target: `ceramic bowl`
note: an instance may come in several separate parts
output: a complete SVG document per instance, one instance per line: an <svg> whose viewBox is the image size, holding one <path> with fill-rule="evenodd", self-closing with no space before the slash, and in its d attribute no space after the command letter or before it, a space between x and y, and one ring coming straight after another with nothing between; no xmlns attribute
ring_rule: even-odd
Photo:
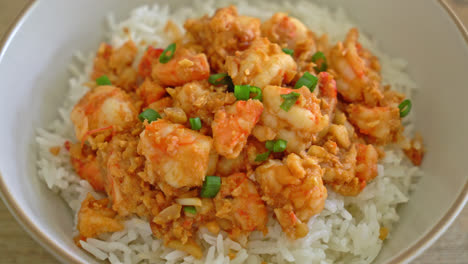
<svg viewBox="0 0 468 264"><path fill-rule="evenodd" d="M427 145L427 155L423 164L425 175L412 195L409 203L399 208L401 219L383 248L375 263L395 263L408 262L434 242L448 227L463 207L467 199L468 160L465 152L468 148L468 118L466 113L468 56L467 35L461 24L443 1L407 0L382 1L370 0L354 1L324 0L322 4L333 6L342 5L363 31L373 36L385 51L408 60L410 66L409 73L422 88L413 105L417 115L416 126L422 133ZM133 8L146 2L142 0L133 1L93 0L72 1L51 0L31 2L3 42L0 57L0 110L2 114L0 134L0 184L1 196L16 218L30 234L61 261L69 263L96 263L94 259L75 246L72 239L72 215L61 198L50 191L37 177L36 165L35 129L43 126L55 118L57 114L56 110L64 97L68 77L67 68L74 50L90 51L96 49L104 33L104 15L112 10L121 18ZM189 6L190 1L171 1L171 5L184 4Z"/></svg>

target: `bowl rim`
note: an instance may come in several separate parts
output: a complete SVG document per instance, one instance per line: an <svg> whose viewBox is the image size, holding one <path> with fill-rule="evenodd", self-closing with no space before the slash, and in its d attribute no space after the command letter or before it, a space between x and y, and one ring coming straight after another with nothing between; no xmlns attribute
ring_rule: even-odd
<svg viewBox="0 0 468 264"><path fill-rule="evenodd" d="M1 171L0 173L0 197L10 212L16 220L29 235L49 252L59 260L65 261L68 263L85 264L60 246L49 236L40 229L26 214L17 202L7 186ZM407 263L418 256L429 247L445 232L455 219L468 201L468 179L462 190L445 215L421 238L417 242L410 246L388 261L387 264ZM3 37L0 41L0 61L3 56L9 43L22 23L28 13L37 0L29 0L11 24ZM468 31L458 16L447 2L447 0L437 0L436 2L446 11L455 24L468 46Z"/></svg>

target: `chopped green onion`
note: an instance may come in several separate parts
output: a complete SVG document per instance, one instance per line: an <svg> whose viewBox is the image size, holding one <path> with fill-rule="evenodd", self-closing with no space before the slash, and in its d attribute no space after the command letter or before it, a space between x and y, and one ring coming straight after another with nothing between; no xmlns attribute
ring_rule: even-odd
<svg viewBox="0 0 468 264"><path fill-rule="evenodd" d="M157 120L161 118L160 114L154 110L150 108L147 109L141 113L138 117L141 122L145 121L143 120L148 120L149 124L150 123Z"/></svg>
<svg viewBox="0 0 468 264"><path fill-rule="evenodd" d="M249 85L235 85L234 90L234 94L237 100L248 100L250 97L250 92L251 86Z"/></svg>
<svg viewBox="0 0 468 264"><path fill-rule="evenodd" d="M259 87L248 85L235 85L234 88L234 94L237 100L247 100L250 98L250 94L252 93L257 94L251 99L262 101L262 91Z"/></svg>
<svg viewBox="0 0 468 264"><path fill-rule="evenodd" d="M255 162L259 162L266 161L271 153L271 151L268 151L257 155L255 159Z"/></svg>
<svg viewBox="0 0 468 264"><path fill-rule="evenodd" d="M104 75L100 76L100 77L96 79L96 84L100 86L107 85L112 85L110 80L109 79L106 75Z"/></svg>
<svg viewBox="0 0 468 264"><path fill-rule="evenodd" d="M183 208L184 212L189 213L195 215L197 212L195 207L193 206L184 206Z"/></svg>
<svg viewBox="0 0 468 264"><path fill-rule="evenodd" d="M275 142L274 140L268 140L267 142L266 140L265 146L267 149L268 150L273 151L273 149Z"/></svg>
<svg viewBox="0 0 468 264"><path fill-rule="evenodd" d="M221 185L221 178L217 176L206 176L205 180L203 183L201 191L200 196L204 198L212 198L216 196L220 189Z"/></svg>
<svg viewBox="0 0 468 264"><path fill-rule="evenodd" d="M262 90L258 87L254 86L250 86L250 93L253 93L257 95L251 99L262 101Z"/></svg>
<svg viewBox="0 0 468 264"><path fill-rule="evenodd" d="M292 93L280 95L284 100L282 104L281 103L280 108L287 112L289 111L291 107L295 104L298 99L300 95L301 94L294 92L290 92Z"/></svg>
<svg viewBox="0 0 468 264"><path fill-rule="evenodd" d="M304 86L305 86L312 92L313 92L317 84L318 80L318 78L308 72L305 72L301 78L297 81L294 87L294 89L298 89Z"/></svg>
<svg viewBox="0 0 468 264"><path fill-rule="evenodd" d="M200 130L202 128L202 124L200 118L198 117L194 118L190 118L189 121L191 125L191 129L194 130Z"/></svg>
<svg viewBox="0 0 468 264"><path fill-rule="evenodd" d="M287 141L282 139L278 139L274 144L273 148L273 152L282 152L286 149L287 145Z"/></svg>
<svg viewBox="0 0 468 264"><path fill-rule="evenodd" d="M316 65L318 66L313 68L318 72L323 72L327 71L328 66L326 57L325 56L323 52L317 51L312 57L312 63L313 61ZM318 65L319 67L318 61L321 60L323 60L319 68Z"/></svg>
<svg viewBox="0 0 468 264"><path fill-rule="evenodd" d="M176 44L174 43L172 43L163 51L159 58L159 62L164 64L168 62L173 58L176 48ZM168 54L169 52L169 56Z"/></svg>
<svg viewBox="0 0 468 264"><path fill-rule="evenodd" d="M220 73L216 74L212 74L209 78L208 80L210 84L217 85L223 85L227 84L226 76L227 77L229 77L227 73Z"/></svg>
<svg viewBox="0 0 468 264"><path fill-rule="evenodd" d="M293 49L283 48L282 51L287 54L291 56L295 55L294 54L294 50Z"/></svg>
<svg viewBox="0 0 468 264"><path fill-rule="evenodd" d="M404 117L408 115L411 110L412 106L412 104L411 100L407 99L400 103L398 107L400 111L400 117Z"/></svg>

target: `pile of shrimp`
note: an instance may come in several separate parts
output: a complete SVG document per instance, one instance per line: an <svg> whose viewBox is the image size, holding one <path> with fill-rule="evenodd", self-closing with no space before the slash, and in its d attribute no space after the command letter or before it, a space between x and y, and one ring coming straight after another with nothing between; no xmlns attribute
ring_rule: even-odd
<svg viewBox="0 0 468 264"><path fill-rule="evenodd" d="M133 214L147 219L155 236L163 240L167 247L185 251L197 258L203 258L203 252L195 234L202 227L215 234L222 232L245 247L250 233L255 230L267 233L268 216L272 215L291 240L303 237L308 233L307 220L323 211L328 189L347 197L358 195L377 175L377 164L384 155L383 147L388 144L399 146L416 166L421 163L424 151L421 137L404 138L400 105L406 96L382 85L379 60L358 42L358 29L351 29L343 42L330 44L326 35L318 36L298 20L283 13L277 13L263 23L257 18L239 15L235 6L218 9L214 15L188 20L184 23L185 33L174 28L174 49L170 52L149 45L141 59L137 59L138 48L132 40L119 47L101 44L94 60L89 92L75 105L71 115L77 141L68 145L72 165L81 178L87 180L97 192L103 193L108 198L97 200L90 193L82 204L78 216L78 241L104 233L122 230L124 218ZM219 190L213 198L201 198L200 193L207 175L221 177ZM248 98L240 99L232 90L240 86L258 89ZM139 114L150 108L160 114L157 120L139 120ZM308 76L317 81L315 85L301 85L301 79ZM106 85L99 85L94 81L105 75L110 82ZM202 126L194 129L189 121L198 117ZM213 82L209 76L221 73L224 79ZM289 95L295 98L287 108L282 107ZM188 206L195 207L196 213L183 209ZM169 56L169 60L160 60L161 56ZM284 144L277 149L277 142Z"/></svg>

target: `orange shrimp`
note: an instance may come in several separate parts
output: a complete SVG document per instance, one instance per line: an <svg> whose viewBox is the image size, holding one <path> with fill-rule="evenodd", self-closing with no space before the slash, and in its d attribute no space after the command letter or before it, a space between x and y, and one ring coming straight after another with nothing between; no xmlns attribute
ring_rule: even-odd
<svg viewBox="0 0 468 264"><path fill-rule="evenodd" d="M263 104L259 101L250 99L247 101L238 101L234 104L218 111L215 115L212 125L214 146L218 153L221 155L231 159L236 158L247 143L247 138L258 121L263 110Z"/></svg>
<svg viewBox="0 0 468 264"><path fill-rule="evenodd" d="M166 63L157 62L157 63L153 65L152 74L153 79L157 80L162 86L177 86L194 81L207 79L210 74L210 66L204 53L196 54L192 51L182 48L178 48L170 61Z"/></svg>
<svg viewBox="0 0 468 264"><path fill-rule="evenodd" d="M120 89L113 86L99 86L88 92L75 106L72 111L70 116L72 121L75 126L75 132L77 139L83 142L95 133L112 128L115 131L121 131L130 127L133 122L136 121L136 115L137 111L130 98L125 92Z"/></svg>
<svg viewBox="0 0 468 264"><path fill-rule="evenodd" d="M179 124L172 124L166 120L160 119L146 126L145 130L140 135L140 141L138 145L138 152L146 158L145 169L146 173L144 179L152 184L157 184L161 181L175 188L201 186L209 166L210 156L210 152L212 148L212 139L197 132L186 128Z"/></svg>

